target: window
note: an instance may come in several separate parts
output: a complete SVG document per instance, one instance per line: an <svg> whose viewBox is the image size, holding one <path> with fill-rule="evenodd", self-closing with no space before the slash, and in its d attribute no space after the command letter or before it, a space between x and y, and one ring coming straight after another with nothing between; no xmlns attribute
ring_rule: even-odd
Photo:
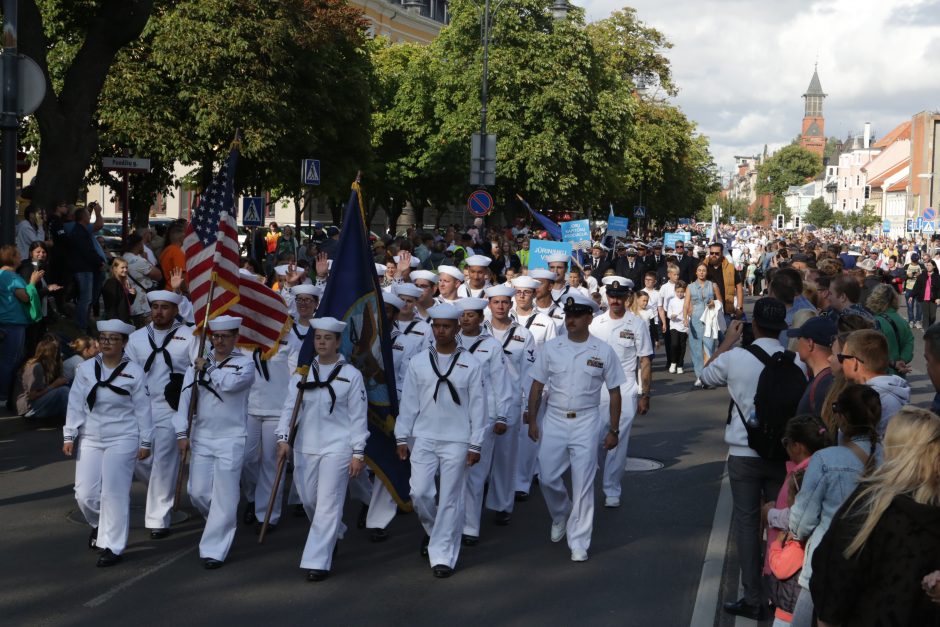
<svg viewBox="0 0 940 627"><path fill-rule="evenodd" d="M856 198L854 202L854 206L855 210L858 210L859 208L859 199Z"/></svg>
<svg viewBox="0 0 940 627"><path fill-rule="evenodd" d="M856 186L860 186L861 185L860 180L860 175L857 175L856 180Z"/></svg>
<svg viewBox="0 0 940 627"><path fill-rule="evenodd" d="M845 211L846 209L847 202L846 199L843 199L842 202L842 210Z"/></svg>

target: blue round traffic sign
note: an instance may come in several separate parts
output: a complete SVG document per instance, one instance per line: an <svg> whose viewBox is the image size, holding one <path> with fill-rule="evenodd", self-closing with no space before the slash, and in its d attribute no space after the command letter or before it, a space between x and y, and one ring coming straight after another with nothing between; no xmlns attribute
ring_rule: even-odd
<svg viewBox="0 0 940 627"><path fill-rule="evenodd" d="M924 219L930 221L934 220L936 217L936 209L928 207L924 209L923 216Z"/></svg>
<svg viewBox="0 0 940 627"><path fill-rule="evenodd" d="M492 210L494 206L494 202L492 196L485 190L481 189L472 192L468 198L467 205L468 211L473 215L477 217L483 217L489 214Z"/></svg>

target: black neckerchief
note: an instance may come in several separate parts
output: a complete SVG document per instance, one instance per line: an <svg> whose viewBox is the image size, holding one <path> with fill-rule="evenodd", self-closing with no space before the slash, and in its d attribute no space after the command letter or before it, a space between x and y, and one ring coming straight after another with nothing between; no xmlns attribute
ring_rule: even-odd
<svg viewBox="0 0 940 627"><path fill-rule="evenodd" d="M461 405L461 403L455 387L448 378L454 369L458 361L460 348L455 353L451 362L446 372L442 375L438 369L436 357L437 351L432 347L429 351L429 359L433 371L438 378L434 391L433 398L436 402L440 385L445 382L451 394L452 399L457 406Z"/></svg>
<svg viewBox="0 0 940 627"><path fill-rule="evenodd" d="M151 324L146 326L148 340L152 351L150 355L147 359L143 368L145 373L149 372L157 355L162 353L165 362L171 374L174 372L171 357L167 348L175 333L180 328L181 324L174 324L168 331L162 342L161 346L158 347L155 341L155 327Z"/></svg>
<svg viewBox="0 0 940 627"><path fill-rule="evenodd" d="M196 375L193 382L188 385L184 390L196 385L202 386L203 387L212 394L221 402L223 402L223 400L217 391L211 386L211 380L206 379L206 370L201 370ZM229 356L217 365L216 368L222 368L233 357Z"/></svg>
<svg viewBox="0 0 940 627"><path fill-rule="evenodd" d="M402 333L405 335L409 335L414 328L420 321L420 319L415 319L410 322Z"/></svg>
<svg viewBox="0 0 940 627"><path fill-rule="evenodd" d="M304 340L306 336L307 333L301 334L297 326L296 322L292 324L292 328L295 335L299 340ZM308 333L309 331L309 326L308 328Z"/></svg>
<svg viewBox="0 0 940 627"><path fill-rule="evenodd" d="M265 381L270 381L270 374L267 360L262 358L262 351L260 348L256 348L253 353L253 358L256 369L263 377Z"/></svg>
<svg viewBox="0 0 940 627"><path fill-rule="evenodd" d="M96 357L94 367L96 382L92 387L86 398L86 402L90 410L93 410L96 401L97 391L98 387L105 387L117 394L123 396L130 396L130 391L113 384L113 382L121 373L130 361L126 357L122 357L120 364L114 369L109 377L105 381L101 380L103 359L100 355Z"/></svg>
<svg viewBox="0 0 940 627"><path fill-rule="evenodd" d="M511 355L511 352L506 348L513 339L515 328L516 330L518 324L512 323L507 332L506 337L502 344L503 352L507 355Z"/></svg>
<svg viewBox="0 0 940 627"><path fill-rule="evenodd" d="M561 293L557 299L552 298L555 305L559 305L563 296L568 293L570 289L570 285L565 285Z"/></svg>
<svg viewBox="0 0 940 627"><path fill-rule="evenodd" d="M311 365L311 372L314 380L311 382L297 382L297 388L302 390L326 388L331 398L331 403L329 413L333 412L336 401L336 394L331 384L339 374L345 362L340 359L325 381L321 381L319 377L319 365L315 360Z"/></svg>

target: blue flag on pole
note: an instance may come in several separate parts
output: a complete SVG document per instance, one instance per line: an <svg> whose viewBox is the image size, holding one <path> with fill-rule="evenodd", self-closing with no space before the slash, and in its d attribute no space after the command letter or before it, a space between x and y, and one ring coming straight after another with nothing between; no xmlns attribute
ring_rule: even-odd
<svg viewBox="0 0 940 627"><path fill-rule="evenodd" d="M561 227L550 219L542 214L532 209L526 201L521 196L517 195L517 197L524 206L542 226L553 240L561 241L562 239Z"/></svg>
<svg viewBox="0 0 940 627"><path fill-rule="evenodd" d="M394 429L398 408L390 336L390 323L386 317L373 257L368 240L359 185L355 182L345 213L336 253L327 284L315 317L333 317L347 323L341 339L340 351L349 363L359 369L363 376L368 398L368 423L370 435L365 450L366 462L401 507L410 511L409 491L410 463L397 457ZM315 356L312 332L307 334L298 357L298 368L309 366Z"/></svg>

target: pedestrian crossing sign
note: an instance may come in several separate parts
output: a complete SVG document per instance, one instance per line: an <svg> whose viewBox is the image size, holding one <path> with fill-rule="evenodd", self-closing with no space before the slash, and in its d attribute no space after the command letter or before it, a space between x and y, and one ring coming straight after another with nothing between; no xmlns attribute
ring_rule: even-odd
<svg viewBox="0 0 940 627"><path fill-rule="evenodd" d="M933 234L936 232L935 225L934 221L924 221L922 227L921 232L925 234Z"/></svg>
<svg viewBox="0 0 940 627"><path fill-rule="evenodd" d="M304 159L302 163L302 185L320 185L321 178L320 173L320 161L316 159Z"/></svg>
<svg viewBox="0 0 940 627"><path fill-rule="evenodd" d="M258 227L264 225L264 209L265 203L263 197L244 197L242 204L242 225L245 227Z"/></svg>

